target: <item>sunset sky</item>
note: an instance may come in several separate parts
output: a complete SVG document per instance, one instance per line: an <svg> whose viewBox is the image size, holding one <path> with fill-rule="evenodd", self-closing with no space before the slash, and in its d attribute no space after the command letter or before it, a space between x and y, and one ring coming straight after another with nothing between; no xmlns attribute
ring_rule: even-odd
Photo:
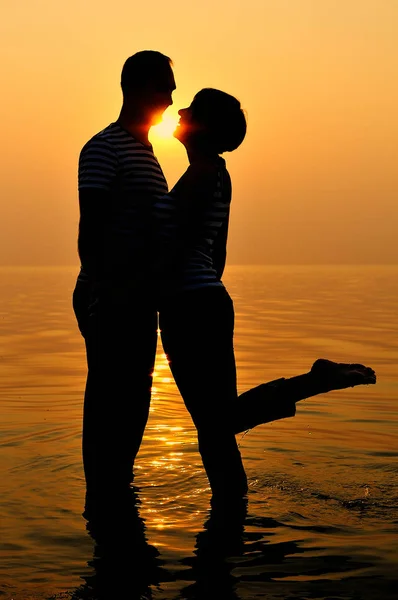
<svg viewBox="0 0 398 600"><path fill-rule="evenodd" d="M177 86L170 114L189 104L194 94L203 87L217 87L238 97L248 115L248 135L241 148L225 156L233 181L233 199L228 256L229 264L398 263L398 0L184 0L137 2L122 0L22 0L4 5L0 29L3 48L1 119L3 133L0 220L0 265L78 264L76 242L78 221L77 162L81 146L93 135L118 117L121 103L120 72L126 58L140 49L156 49L172 57ZM152 134L153 145L171 187L188 165L184 149L175 139Z"/></svg>

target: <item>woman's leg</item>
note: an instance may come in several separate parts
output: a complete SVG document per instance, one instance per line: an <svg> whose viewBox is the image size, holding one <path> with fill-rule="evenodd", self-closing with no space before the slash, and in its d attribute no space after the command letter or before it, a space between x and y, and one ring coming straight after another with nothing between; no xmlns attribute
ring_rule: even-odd
<svg viewBox="0 0 398 600"><path fill-rule="evenodd" d="M319 359L314 362L309 372L289 378L282 378L269 382L261 384L239 395L233 411L233 423L235 434L240 433L261 424L285 418L294 416L296 412L296 403L304 399L331 391L361 385L376 384L376 375L374 370L361 364L338 363L325 359Z"/></svg>
<svg viewBox="0 0 398 600"><path fill-rule="evenodd" d="M232 408L237 396L236 385L236 370L233 346L234 313L232 301L224 288L206 288L202 290L188 292L174 297L162 306L159 316L160 327L163 346L170 362L170 367L183 399L197 429L199 449L215 500L230 499L244 496L247 491L247 480L233 428L232 415Z"/></svg>

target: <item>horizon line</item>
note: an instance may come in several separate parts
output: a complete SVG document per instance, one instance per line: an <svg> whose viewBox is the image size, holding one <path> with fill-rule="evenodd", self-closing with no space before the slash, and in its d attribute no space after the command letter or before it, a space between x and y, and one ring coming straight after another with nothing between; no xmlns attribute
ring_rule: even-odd
<svg viewBox="0 0 398 600"><path fill-rule="evenodd" d="M366 267L375 267L398 266L398 262L372 263L341 262L331 263L332 262L318 263L300 262L294 263L251 263L228 263L225 268L226 269L233 266L236 267L281 267L285 266L306 267L304 266L313 267L328 267L326 266L335 267L351 266ZM70 263L61 263L57 264L0 264L0 268L41 268L45 269L52 268L71 268L80 269L80 264Z"/></svg>

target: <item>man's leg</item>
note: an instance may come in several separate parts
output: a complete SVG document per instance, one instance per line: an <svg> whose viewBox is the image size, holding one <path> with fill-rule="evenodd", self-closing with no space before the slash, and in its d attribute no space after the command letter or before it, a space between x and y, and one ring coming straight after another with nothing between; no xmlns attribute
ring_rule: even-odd
<svg viewBox="0 0 398 600"><path fill-rule="evenodd" d="M163 346L170 362L170 367L183 399L197 429L199 449L213 494L213 501L237 499L247 493L247 480L233 429L231 408L236 399L236 372L233 348L233 304L223 287L186 293L172 299L165 308L160 310L160 326Z"/></svg>
<svg viewBox="0 0 398 600"><path fill-rule="evenodd" d="M109 296L103 296L92 306L85 338L87 351L88 372L84 403L83 426L83 459L88 495L91 491L96 495L112 496L112 486L128 486L132 480L132 467L141 443L149 412L153 370L155 359L157 336L157 313L150 307L148 302L138 301L131 297L113 298Z"/></svg>

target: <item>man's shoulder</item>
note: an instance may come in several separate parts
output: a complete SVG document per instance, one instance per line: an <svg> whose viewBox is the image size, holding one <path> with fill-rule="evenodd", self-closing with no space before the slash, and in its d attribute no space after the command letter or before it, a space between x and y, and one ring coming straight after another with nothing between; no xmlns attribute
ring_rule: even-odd
<svg viewBox="0 0 398 600"><path fill-rule="evenodd" d="M151 159L153 162L154 155L152 146L145 146L138 141L128 132L120 126L117 122L113 122L102 130L95 134L86 142L81 150L82 155L100 152L106 154L110 154L122 157L129 157L130 159L134 156Z"/></svg>
<svg viewBox="0 0 398 600"><path fill-rule="evenodd" d="M118 127L117 127L116 123L111 123L100 131L95 134L86 142L82 148L82 152L83 151L95 145L99 145L110 146L114 145L117 138Z"/></svg>

